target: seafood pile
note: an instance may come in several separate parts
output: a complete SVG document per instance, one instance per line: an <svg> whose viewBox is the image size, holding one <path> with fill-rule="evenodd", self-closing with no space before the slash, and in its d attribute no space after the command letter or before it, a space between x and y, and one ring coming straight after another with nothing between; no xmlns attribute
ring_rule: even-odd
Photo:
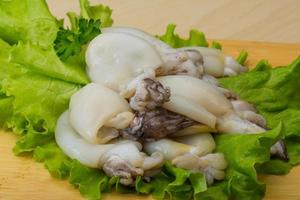
<svg viewBox="0 0 300 200"><path fill-rule="evenodd" d="M137 29L126 27L111 27L102 29L102 33L95 38L89 43L86 53L87 73L92 81L72 96L68 110L62 114L57 123L55 134L56 142L65 154L87 166L102 169L107 175L119 177L122 184L127 185L133 185L137 176L141 176L146 179L158 173L165 162L169 160L173 165L189 170L203 172L209 185L215 181L224 179L227 162L222 153L215 152L216 145L213 134L252 134L265 132L267 128L265 119L258 113L254 106L241 99L235 94L219 85L217 78L227 76L233 76L247 71L247 68L236 62L232 57L224 55L220 50L202 47L173 48L149 34ZM287 159L283 142L279 141L270 149L270 153L283 159Z"/></svg>

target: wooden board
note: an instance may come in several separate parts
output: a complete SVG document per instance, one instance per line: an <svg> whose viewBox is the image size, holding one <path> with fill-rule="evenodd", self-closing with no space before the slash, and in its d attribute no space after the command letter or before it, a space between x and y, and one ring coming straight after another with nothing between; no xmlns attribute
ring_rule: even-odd
<svg viewBox="0 0 300 200"><path fill-rule="evenodd" d="M42 164L34 162L30 157L15 157L11 150L16 141L16 136L10 133L6 132L0 130L0 200L19 200L23 199L38 200L62 200L69 199L76 200L83 199L77 190L72 188L67 181L63 181L52 178L44 168ZM239 50L244 49L248 50L250 55L249 65L252 65L262 58L268 58L273 65L285 65L289 63L300 54L300 45L293 45L269 43L248 42L228 41L221 41L225 52L232 55L237 55ZM265 199L268 200L300 200L300 166L293 169L287 176L261 176L260 179L267 183L267 191ZM110 194L105 195L104 199L117 200L122 199L139 200L153 199L148 196L125 195Z"/></svg>
<svg viewBox="0 0 300 200"><path fill-rule="evenodd" d="M148 32L155 34L162 33L168 23L176 23L178 33L186 35L191 28L196 28L201 30L206 34L208 38L238 40L243 40L271 42L300 43L300 18L299 14L300 2L299 0L226 0L147 0L89 0L93 3L102 3L110 6L113 10L113 17L115 25L138 27ZM61 18L65 17L65 13L71 10L79 11L78 4L78 0L66 0L62 1L56 0L46 0L55 15Z"/></svg>

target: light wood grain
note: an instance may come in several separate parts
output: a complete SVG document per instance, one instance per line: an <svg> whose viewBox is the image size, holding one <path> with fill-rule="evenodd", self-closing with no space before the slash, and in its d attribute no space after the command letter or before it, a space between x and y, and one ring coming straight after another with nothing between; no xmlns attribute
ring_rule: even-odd
<svg viewBox="0 0 300 200"><path fill-rule="evenodd" d="M113 17L116 25L139 27L151 33L157 34L163 32L167 24L174 23L178 25L177 31L182 34L186 34L192 28L197 28L201 30L206 34L208 38L238 40L262 41L273 42L300 43L300 0L126 0L90 0L94 3L99 2L110 6L114 10ZM77 0L48 0L50 7L57 16L64 17L66 12L72 10L78 11L78 7Z"/></svg>
<svg viewBox="0 0 300 200"><path fill-rule="evenodd" d="M31 158L25 157L15 157L11 150L16 141L16 136L10 133L5 133L0 130L0 200L21 200L25 199L36 200L64 200L69 199L76 200L83 199L80 195L78 191L74 189L65 181L58 180L50 177L48 173L40 163L35 163ZM262 58L268 58L271 63L278 65L285 65L291 62L294 58L300 54L300 45L295 45L249 42L223 41L224 51L232 55L236 55L238 50L243 49L249 50L250 54L250 65ZM300 166L293 169L287 176L262 176L261 180L267 183L267 191L265 200L300 200ZM105 196L104 200L119 200L123 199L134 200L151 200L149 196L143 196L110 194Z"/></svg>

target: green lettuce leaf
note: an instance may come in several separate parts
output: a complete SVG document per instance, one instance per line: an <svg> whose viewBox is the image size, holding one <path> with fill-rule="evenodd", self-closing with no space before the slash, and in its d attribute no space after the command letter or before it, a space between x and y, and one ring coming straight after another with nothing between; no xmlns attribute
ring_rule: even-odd
<svg viewBox="0 0 300 200"><path fill-rule="evenodd" d="M38 74L19 65L12 65L14 68L14 72L8 72L9 77L4 80L2 85L6 93L6 95L14 99L13 104L13 114L12 118L8 123L9 128L11 128L22 135L15 148L15 153L19 154L25 151L32 151L37 146L48 143L53 136L56 120L62 112L68 108L68 103L71 95L79 89L80 85L70 83ZM2 68L8 66L0 65L0 72Z"/></svg>
<svg viewBox="0 0 300 200"><path fill-rule="evenodd" d="M226 200L230 199L229 195L228 194L230 193L228 188L228 182L226 181L221 182L223 183L218 183L214 185L207 188L208 189L204 191L195 195L194 198L196 200Z"/></svg>
<svg viewBox="0 0 300 200"><path fill-rule="evenodd" d="M13 98L6 95L4 90L1 85L1 80L8 75L4 74L5 73L0 73L0 127L4 127L7 128L6 126L6 122L11 118L12 114L12 106ZM6 60L8 59L9 55L10 47L11 46L1 39L0 40L0 64Z"/></svg>
<svg viewBox="0 0 300 200"><path fill-rule="evenodd" d="M239 64L244 65L245 65L246 59L247 61L248 53L248 52L244 50L242 50L239 55L236 59Z"/></svg>
<svg viewBox="0 0 300 200"><path fill-rule="evenodd" d="M268 161L264 163L257 165L256 168L257 172L263 174L267 174L280 175L289 173L292 167L289 163L285 162L281 161L283 160L274 159L269 161Z"/></svg>
<svg viewBox="0 0 300 200"><path fill-rule="evenodd" d="M45 50L36 45L31 44L27 43L26 44L20 43L12 48L11 58L10 62L26 66L31 70L39 74L48 76L51 78L73 83L84 84L88 83L89 81L85 72L85 68L81 65L75 64L70 65L69 63L64 63L57 57L56 53L53 48Z"/></svg>
<svg viewBox="0 0 300 200"><path fill-rule="evenodd" d="M220 81L223 86L237 93L242 98L255 105L259 112L266 118L269 128L273 128L277 126L278 123L283 122L284 126L284 134L286 139L288 153L290 160L290 164L294 165L300 163L300 149L299 145L300 137L300 93L298 92L300 88L300 81L299 77L300 71L300 56L287 67L279 67L272 69L269 63L265 61L259 62L255 69L247 73L234 77L220 79Z"/></svg>
<svg viewBox="0 0 300 200"><path fill-rule="evenodd" d="M91 6L89 1L87 0L79 0L80 8L80 16L73 12L68 12L67 15L69 19L71 26L71 30L75 30L78 29L78 20L81 18L97 20L100 20L101 24L100 25L101 29L103 27L108 27L112 26L113 22L113 20L111 16L112 14L112 10L110 7L100 4Z"/></svg>
<svg viewBox="0 0 300 200"><path fill-rule="evenodd" d="M217 49L222 50L222 45L218 42L216 41L212 41L211 47Z"/></svg>
<svg viewBox="0 0 300 200"><path fill-rule="evenodd" d="M4 94L0 95L0 127L8 128L6 126L6 122L11 118L13 110L12 109L13 98L9 97L6 97L7 96L3 95Z"/></svg>
<svg viewBox="0 0 300 200"><path fill-rule="evenodd" d="M137 179L135 188L138 193L145 194L152 194L154 198L159 199L171 198L172 199L190 199L195 196L204 191L206 191L207 187L205 178L202 173L190 172L186 170L179 168L173 166L170 162L166 162L161 172L152 178L151 182L145 182L140 178Z"/></svg>
<svg viewBox="0 0 300 200"><path fill-rule="evenodd" d="M11 0L7 1L0 1L0 37L11 44L18 43L18 41L31 42L39 45L43 47L47 47L51 46L55 38L58 27L57 21L50 13L45 0Z"/></svg>
<svg viewBox="0 0 300 200"><path fill-rule="evenodd" d="M92 169L85 166L84 166L77 161L73 161L71 169L70 174L69 182L75 187L79 189L80 193L85 197L89 199L100 199L101 197L101 191L102 191L107 188L109 180L109 177L107 176L101 171L97 169Z"/></svg>
<svg viewBox="0 0 300 200"><path fill-rule="evenodd" d="M60 179L67 178L70 174L71 169L72 165L72 160L69 159L60 149L54 141L41 146L39 146L34 150L33 157L34 159L39 162L43 162L45 167L50 173L53 177L60 178Z"/></svg>
<svg viewBox="0 0 300 200"><path fill-rule="evenodd" d="M71 95L78 90L82 85L61 80L64 77L69 77L69 79L79 82L83 79L81 73L72 72L65 64L60 64L60 77L54 77L55 69L52 65L56 65L55 61L43 64L43 60L51 60L51 55L54 60L59 60L55 54L50 54L46 51L32 45L19 45L12 47L2 41L2 46L6 46L7 54L1 53L0 62L0 97L1 101L0 105L1 115L1 123L15 132L21 135L14 149L15 154L19 154L25 152L32 151L37 147L49 143L54 139L53 134L57 119L62 112L68 108L68 103ZM34 58L29 57L33 55ZM42 58L49 57L46 59Z"/></svg>
<svg viewBox="0 0 300 200"><path fill-rule="evenodd" d="M177 34L175 32L176 25L174 24L169 24L167 27L165 34L161 36L158 36L158 38L171 46L175 48L178 48L188 46L197 46L208 47L208 43L203 32L193 29L189 32L189 38L187 39L183 39Z"/></svg>
<svg viewBox="0 0 300 200"><path fill-rule="evenodd" d="M11 47L10 45L0 38L0 59L4 60L8 59L9 55L9 50L10 52Z"/></svg>
<svg viewBox="0 0 300 200"><path fill-rule="evenodd" d="M107 6L100 4L91 6L88 0L79 0L80 4L80 10L81 8L80 15L83 17L88 19L92 19L96 20L100 19L101 23L101 27L108 27L112 26L113 22L112 18L111 17L112 13L112 9Z"/></svg>
<svg viewBox="0 0 300 200"><path fill-rule="evenodd" d="M224 153L226 159L229 165L226 172L226 177L225 179L228 183L227 187L229 199L242 199L257 200L261 199L264 195L265 191L265 185L257 180L257 175L255 165L264 163L270 159L270 147L277 141L283 137L283 129L282 124L278 124L274 129L265 133L261 134L251 134L233 135L231 134L216 136L217 151Z"/></svg>

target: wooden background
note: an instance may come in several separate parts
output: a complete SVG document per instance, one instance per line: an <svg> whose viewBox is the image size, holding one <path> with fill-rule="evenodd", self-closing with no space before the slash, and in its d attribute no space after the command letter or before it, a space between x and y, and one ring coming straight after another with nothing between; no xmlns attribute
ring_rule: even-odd
<svg viewBox="0 0 300 200"><path fill-rule="evenodd" d="M235 56L239 50L244 49L248 50L250 55L250 66L263 58L267 58L275 65L285 65L300 54L300 28L299 13L300 1L296 0L263 0L243 1L217 0L213 1L209 0L197 0L185 1L171 0L173 1L161 0L148 1L142 0L117 0L109 1L98 1L113 6L114 12L113 17L116 25L125 25L138 27L143 29L152 33L162 33L169 22L173 22L178 24L178 32L184 34L191 28L198 28L204 31L209 38L224 39L246 40L276 42L297 43L299 44L281 44L250 42L221 41L225 52ZM68 199L77 200L83 199L77 190L73 189L66 181L62 181L52 178L44 168L42 164L36 163L31 159L26 157L15 157L11 150L16 141L16 137L9 133L4 133L0 129L0 200L21 200L25 199L32 200L64 200ZM267 183L267 192L265 200L300 200L300 166L295 168L286 176L264 176L259 178ZM48 0L51 8L57 16L63 17L65 12L71 10L78 10L77 4L77 0ZM108 194L104 199L114 200L125 199L137 200L140 199L152 199L149 197L145 197L129 195L124 195Z"/></svg>
<svg viewBox="0 0 300 200"><path fill-rule="evenodd" d="M300 0L91 0L92 3L99 2L108 5L114 10L113 17L116 25L131 26L138 27L155 34L162 33L168 23L173 23L177 24L177 29L179 33L186 34L190 28L197 28L205 32L208 38L221 39L261 41L273 42L300 43ZM58 17L64 17L66 12L72 10L78 10L77 0L47 0L51 8Z"/></svg>

